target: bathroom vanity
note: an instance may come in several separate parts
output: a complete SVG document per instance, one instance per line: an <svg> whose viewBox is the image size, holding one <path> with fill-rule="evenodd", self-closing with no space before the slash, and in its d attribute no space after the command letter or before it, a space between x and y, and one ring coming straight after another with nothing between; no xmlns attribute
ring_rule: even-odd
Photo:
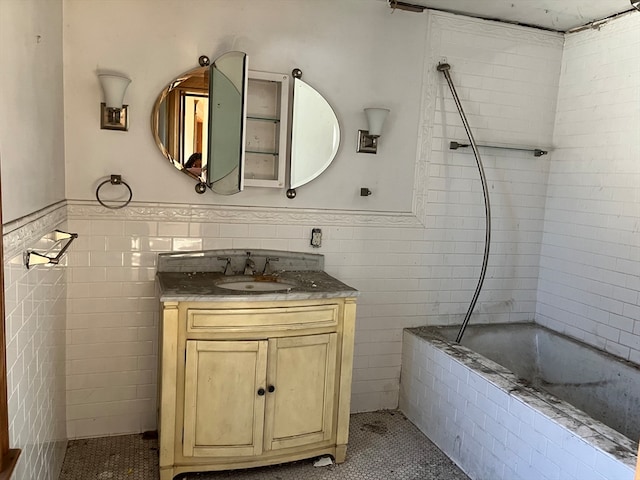
<svg viewBox="0 0 640 480"><path fill-rule="evenodd" d="M355 315L357 291L325 273L322 255L262 250L218 250L201 252L163 254L159 255L157 283L162 308L159 350L159 416L160 478L166 480L185 472L236 469L274 464L329 454L339 463L345 460L349 422Z"/></svg>

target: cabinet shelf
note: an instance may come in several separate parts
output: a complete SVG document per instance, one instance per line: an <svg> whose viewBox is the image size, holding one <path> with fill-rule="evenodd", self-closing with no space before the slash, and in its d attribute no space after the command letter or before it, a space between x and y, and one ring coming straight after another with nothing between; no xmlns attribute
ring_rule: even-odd
<svg viewBox="0 0 640 480"><path fill-rule="evenodd" d="M279 118L269 117L264 117L258 116L248 115L246 120L261 121L262 121L274 123L280 123L280 119Z"/></svg>
<svg viewBox="0 0 640 480"><path fill-rule="evenodd" d="M260 187L281 188L285 187L285 175L287 155L288 103L289 79L288 75L263 72L250 71L248 80L245 153L244 177L246 186Z"/></svg>
<svg viewBox="0 0 640 480"><path fill-rule="evenodd" d="M266 151L249 150L245 150L245 153L249 154L268 155L274 156L278 156L279 154L278 152Z"/></svg>

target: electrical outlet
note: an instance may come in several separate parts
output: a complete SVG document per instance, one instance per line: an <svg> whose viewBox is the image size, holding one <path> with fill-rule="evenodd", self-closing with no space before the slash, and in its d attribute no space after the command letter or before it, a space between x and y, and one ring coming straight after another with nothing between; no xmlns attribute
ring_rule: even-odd
<svg viewBox="0 0 640 480"><path fill-rule="evenodd" d="M311 234L311 241L310 243L312 247L317 248L321 247L322 239L322 232L320 228L313 228Z"/></svg>

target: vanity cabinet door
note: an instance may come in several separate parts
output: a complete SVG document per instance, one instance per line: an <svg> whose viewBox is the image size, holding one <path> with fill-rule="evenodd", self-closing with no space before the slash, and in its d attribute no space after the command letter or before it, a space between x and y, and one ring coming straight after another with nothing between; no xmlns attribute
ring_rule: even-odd
<svg viewBox="0 0 640 480"><path fill-rule="evenodd" d="M269 346L267 382L268 388L265 418L265 450L274 450L328 441L333 438L334 412L334 400L336 376L337 333L269 339Z"/></svg>
<svg viewBox="0 0 640 480"><path fill-rule="evenodd" d="M201 341L189 340L186 347L183 456L187 457L254 456L262 453L265 403L265 376L267 361L267 341Z"/></svg>

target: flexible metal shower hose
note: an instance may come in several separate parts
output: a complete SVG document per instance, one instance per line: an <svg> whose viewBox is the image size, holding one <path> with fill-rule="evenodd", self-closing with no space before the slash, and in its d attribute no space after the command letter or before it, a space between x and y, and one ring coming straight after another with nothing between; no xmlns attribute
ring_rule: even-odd
<svg viewBox="0 0 640 480"><path fill-rule="evenodd" d="M457 344L461 342L463 336L479 296L486 274L490 249L491 229L491 214L489 197L487 183L481 158L471 130L451 78L449 71L451 67L446 63L439 63L437 67L438 71L442 72L448 84L460 115L464 127L470 142L475 157L481 180L484 198L486 227L485 225L485 242L483 260L480 276L474 294L456 339Z"/></svg>

